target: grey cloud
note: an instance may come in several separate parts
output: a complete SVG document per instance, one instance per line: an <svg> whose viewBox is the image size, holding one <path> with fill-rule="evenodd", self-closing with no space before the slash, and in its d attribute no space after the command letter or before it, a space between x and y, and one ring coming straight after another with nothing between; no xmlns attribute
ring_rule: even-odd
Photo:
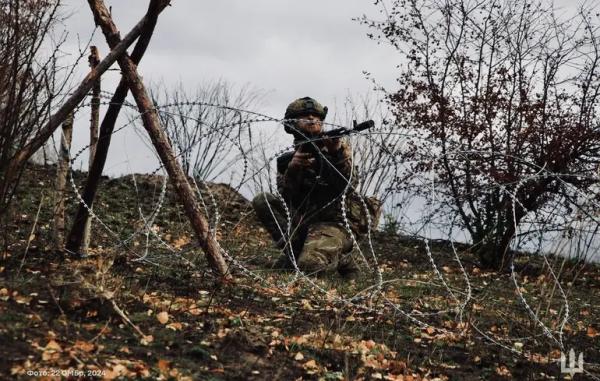
<svg viewBox="0 0 600 381"><path fill-rule="evenodd" d="M363 93L373 86L362 75L362 70L372 71L383 83L393 83L395 62L394 50L379 47L367 38L365 28L350 19L365 13L376 13L371 1L355 0L316 0L294 1L268 0L224 0L214 1L174 0L172 7L167 8L160 17L152 42L139 68L146 83L159 82L173 86L181 81L190 90L203 83L221 78L240 86L248 84L268 92L262 112L277 118L282 117L286 105L295 98L310 95L331 107L349 92ZM148 157L148 152L135 142L135 137L122 131L115 140L116 147L111 150L107 168L117 168L108 173L123 173L123 161L131 160L133 171L151 170L138 156ZM76 33L85 41L94 28L92 15L85 2L65 0L66 12L74 14L65 24L71 34L70 49L76 51ZM107 5L111 5L114 19L122 33L126 33L141 17L149 2L138 0L107 0ZM118 69L103 77L103 89L111 91L118 81ZM75 145L85 145L87 129L83 126L74 133ZM98 31L93 41L104 55L108 50L102 34ZM128 136L126 145L140 147L133 150L122 149L124 136ZM81 78L88 69L84 62L80 71ZM81 116L81 123L85 124L87 116Z"/></svg>
<svg viewBox="0 0 600 381"><path fill-rule="evenodd" d="M272 99L273 106L280 107L296 96L309 93L322 98L342 97L349 88L362 93L371 86L363 77L362 70L386 72L386 80L393 71L393 52L377 46L366 38L364 27L350 19L375 10L371 2L355 0L301 1L256 0L252 1L228 0L205 2L186 0L176 0L161 15L152 43L140 69L146 78L169 81L181 79L188 83L199 83L212 78L223 78L236 83L251 83L266 90L273 90L273 94L286 100ZM124 33L139 19L145 10L147 2L129 0L107 2L112 8L114 19ZM66 3L76 13L71 25L83 35L90 31L93 23L88 8L70 0ZM96 44L106 51L102 35L97 33ZM385 50L385 60L380 56Z"/></svg>

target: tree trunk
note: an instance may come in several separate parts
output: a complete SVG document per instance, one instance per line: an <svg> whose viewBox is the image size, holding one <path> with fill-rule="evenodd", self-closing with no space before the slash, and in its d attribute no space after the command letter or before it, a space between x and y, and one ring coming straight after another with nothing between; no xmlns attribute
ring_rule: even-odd
<svg viewBox="0 0 600 381"><path fill-rule="evenodd" d="M158 115L137 72L137 68L128 55L123 54L117 60L131 90L142 117L143 124L148 133L157 152L184 207L186 213L194 230L200 245L205 253L212 269L222 276L227 276L227 266L220 252L220 247L210 232L207 221L201 213L194 192L174 154L166 134L161 127ZM119 33L106 6L102 0L88 0L98 26L100 26L111 49L115 47L120 41Z"/></svg>
<svg viewBox="0 0 600 381"><path fill-rule="evenodd" d="M88 173L91 169L96 152L97 142L98 144L99 118L100 99L101 85L101 79L99 78L94 85L92 89L91 111L90 126L90 139ZM88 212L88 214L85 220L85 227L84 231L82 253L84 254L88 254L90 242L91 226L92 221ZM89 57L89 61L91 69L94 70L100 61L98 49L95 45L90 47L91 52Z"/></svg>
<svg viewBox="0 0 600 381"><path fill-rule="evenodd" d="M126 50L136 39L149 21L150 15L146 14L119 43L111 51L98 65L95 70L92 70L83 80L61 107L50 117L48 122L41 128L38 134L10 159L3 181L0 185L0 211L7 206L1 204L9 201L20 173L27 161L49 138L88 93L96 81ZM168 1L162 1L152 11L159 14L168 4Z"/></svg>
<svg viewBox="0 0 600 381"><path fill-rule="evenodd" d="M500 223L504 224L501 231L496 230L494 237L494 242L485 242L485 246L481 247L478 253L483 267L498 270L504 270L512 261L512 254L510 250L510 244L516 233L518 226L529 211L538 210L543 198L545 192L551 193L556 193L559 189L548 189L553 179L552 177L546 177L536 182L535 181L520 187L514 196L516 199L513 203L512 198L506 200L503 207L504 213L503 219ZM560 173L566 169L563 168L554 168L553 173Z"/></svg>
<svg viewBox="0 0 600 381"><path fill-rule="evenodd" d="M64 216L65 212L64 207L65 192L67 176L69 165L69 153L71 145L73 126L73 114L71 113L62 125L62 131L60 149L57 164L57 173L55 195L54 222L54 243L55 249L61 251L64 247L64 241L65 225Z"/></svg>
<svg viewBox="0 0 600 381"><path fill-rule="evenodd" d="M67 250L75 253L79 252L83 239L84 225L83 221L87 220L89 212L86 205L91 208L93 205L98 186L106 160L112 136L117 119L128 92L128 85L125 77L122 77L111 99L106 113L100 127L100 134L95 153L82 194L83 203L79 205L76 215L72 223L66 246ZM141 60L148 46L156 24L159 13L163 10L166 4L162 3L158 5L151 3L147 13L148 19L134 48L130 59L137 65Z"/></svg>

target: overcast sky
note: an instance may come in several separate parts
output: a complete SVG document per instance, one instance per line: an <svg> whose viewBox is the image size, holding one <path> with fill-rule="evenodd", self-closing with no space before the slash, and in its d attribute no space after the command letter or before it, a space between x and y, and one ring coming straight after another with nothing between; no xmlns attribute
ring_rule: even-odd
<svg viewBox="0 0 600 381"><path fill-rule="evenodd" d="M340 106L347 94L362 95L372 90L373 85L362 72L369 71L379 84L390 90L394 89L399 57L391 47L377 44L366 36L368 29L352 19L364 14L373 18L380 18L377 6L366 0L221 0L215 1L173 0L172 5L161 14L149 48L139 68L146 84L160 82L173 87L182 82L189 91L210 81L222 79L236 86L249 85L266 93L261 110L273 117L281 118L288 103L301 96L312 96L335 112L336 105ZM140 147L136 135L126 131L115 135L106 170L112 176L134 171L145 172L157 167L150 151L131 147ZM65 25L70 34L67 51L76 52L78 39L87 42L94 29L93 18L87 2L75 0L65 0L65 13L71 14ZM106 5L111 6L114 19L123 36L143 15L149 3L145 0L106 0ZM84 109L77 117L79 124L74 136L74 150L79 148L88 140L86 128L89 118ZM118 69L103 76L103 90L113 91L119 79ZM91 43L98 46L102 56L109 52L103 36L98 30ZM562 0L555 2L560 7L573 8L573 3ZM78 77L83 77L88 69L84 65Z"/></svg>
<svg viewBox="0 0 600 381"><path fill-rule="evenodd" d="M394 90L399 56L391 47L377 44L366 36L368 29L352 19L364 14L373 18L379 18L378 10L373 1L361 0L220 0L216 1L174 0L172 5L161 14L152 41L139 69L145 83L160 82L167 86L176 86L181 82L190 91L209 82L223 79L236 86L248 85L265 92L264 102L259 111L276 118L282 118L286 106L294 99L304 96L312 96L335 112L348 94L362 95L372 91L373 85L362 72L367 70L377 82L389 90ZM144 148L137 134L129 128L114 135L105 172L112 176L153 171L159 163L150 150ZM77 52L77 40L88 41L95 25L86 1L65 0L65 13L73 14L64 24L70 35L66 52ZM142 17L148 4L148 0L105 0L107 5L111 6L114 19L123 36ZM73 148L74 153L88 142L89 108L78 113ZM103 89L112 93L120 77L115 64L115 69L102 77ZM103 36L98 30L91 44L98 46L102 56L109 52ZM566 12L572 11L576 5L567 0L554 2ZM286 138L280 125L270 124L273 134ZM88 70L84 63L75 81L85 75ZM87 167L87 155L83 154L78 166Z"/></svg>
<svg viewBox="0 0 600 381"><path fill-rule="evenodd" d="M384 81L392 79L395 55L392 49L379 47L366 37L366 28L351 19L366 13L376 14L376 10L370 1L359 0L297 1L265 0L222 0L216 1L177 0L161 14L151 45L139 70L146 80L163 79L167 82L183 81L191 86L210 79L222 78L237 84L250 83L272 93L268 100L286 105L291 99L308 94L323 100L342 96L347 90L365 91L371 87L362 74L363 70L378 72ZM124 34L138 21L145 11L148 2L136 0L106 1L111 6L116 23ZM70 0L66 8L74 13L67 25L71 33L78 33L85 38L93 28L92 16L86 3ZM93 42L103 51L107 51L103 36L99 32Z"/></svg>
<svg viewBox="0 0 600 381"><path fill-rule="evenodd" d="M287 105L294 99L304 96L312 96L335 111L335 103L341 104L348 93L365 95L374 85L364 77L363 71L369 71L382 85L393 87L397 56L392 48L377 44L366 36L367 28L351 19L366 14L377 17L377 8L369 1L362 0L292 1L270 0L223 0L215 1L175 0L160 16L152 41L139 69L146 83L163 82L169 87L181 82L190 90L207 82L222 79L239 86L247 84L266 93L261 111L280 119ZM65 23L70 35L69 50L76 51L77 35L83 41L88 40L95 26L87 2L68 0L64 11L73 15ZM105 1L111 7L114 19L123 36L143 15L149 2L138 0ZM107 170L114 175L134 170L144 171L145 166L138 167L138 160L123 156L123 147L111 148ZM119 79L117 70L103 77L103 90L112 91ZM109 51L103 36L98 30L92 43L98 46L103 57ZM134 143L132 135L124 133L122 137L116 137L115 143L131 147ZM74 139L76 147L87 140L85 126L77 130ZM132 168L123 167L124 160L134 161ZM90 118L86 115L78 115L81 124ZM141 158L148 157L148 152L139 152ZM138 155L129 149L128 155Z"/></svg>

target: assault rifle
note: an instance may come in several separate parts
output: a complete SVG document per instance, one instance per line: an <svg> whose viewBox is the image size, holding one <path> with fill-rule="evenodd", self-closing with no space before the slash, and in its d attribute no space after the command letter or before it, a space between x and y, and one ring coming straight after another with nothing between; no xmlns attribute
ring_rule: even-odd
<svg viewBox="0 0 600 381"><path fill-rule="evenodd" d="M359 123L354 119L352 129L348 129L343 127L323 132L318 136L321 138L334 138L352 134L353 133L358 132L372 128L375 124L373 120L369 120Z"/></svg>
<svg viewBox="0 0 600 381"><path fill-rule="evenodd" d="M294 132L295 141L298 145L298 151L312 153L319 163L318 167L321 167L320 153L319 151L323 144L323 139L332 138L339 138L372 128L375 124L373 120L369 120L359 123L354 119L352 129L342 127L312 135L301 134L298 132ZM280 172L284 172L292 158L294 154L294 151L290 151L277 158L277 167Z"/></svg>
<svg viewBox="0 0 600 381"><path fill-rule="evenodd" d="M323 139L332 138L339 138L372 128L375 124L373 120L369 120L359 123L354 119L352 129L342 127L320 133L315 136L303 135L298 134L299 140L300 140L299 147L300 151L305 152L310 152L315 154L319 153L315 150L320 147Z"/></svg>

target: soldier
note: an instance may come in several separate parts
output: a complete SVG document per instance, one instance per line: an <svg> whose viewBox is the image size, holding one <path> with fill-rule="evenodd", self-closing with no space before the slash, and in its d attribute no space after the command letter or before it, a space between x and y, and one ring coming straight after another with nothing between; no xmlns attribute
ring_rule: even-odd
<svg viewBox="0 0 600 381"><path fill-rule="evenodd" d="M327 109L309 96L294 101L286 108L284 126L286 132L294 136L295 149L277 158L277 188L285 203L284 207L281 199L270 193L259 193L253 200L253 206L259 218L285 254L275 265L282 268L293 268L291 261L293 257L300 270L309 273L316 273L336 270L344 276L357 272L353 241L344 221L342 203L345 194L346 219L352 232L357 240L368 231L367 213L364 209L362 200L354 190L356 175L353 170L350 148L346 142L339 138L317 139L322 130L322 123L327 114ZM365 200L373 221L378 221L379 201L370 198ZM291 223L287 232L288 224L286 205L291 217Z"/></svg>

